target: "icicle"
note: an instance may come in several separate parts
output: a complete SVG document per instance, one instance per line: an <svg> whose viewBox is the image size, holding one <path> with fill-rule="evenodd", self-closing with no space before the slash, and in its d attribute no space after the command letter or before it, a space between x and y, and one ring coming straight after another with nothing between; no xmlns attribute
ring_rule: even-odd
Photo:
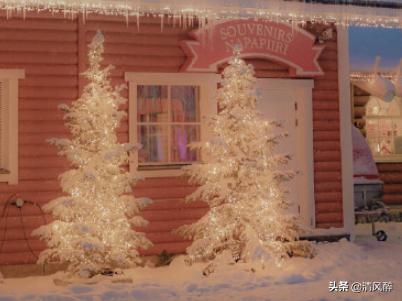
<svg viewBox="0 0 402 301"><path fill-rule="evenodd" d="M141 31L140 30L140 15L139 11L137 11L136 18L137 28L137 32Z"/></svg>
<svg viewBox="0 0 402 301"><path fill-rule="evenodd" d="M164 15L162 14L160 14L160 19L161 25L160 23L161 27L161 32L163 32L164 22Z"/></svg>

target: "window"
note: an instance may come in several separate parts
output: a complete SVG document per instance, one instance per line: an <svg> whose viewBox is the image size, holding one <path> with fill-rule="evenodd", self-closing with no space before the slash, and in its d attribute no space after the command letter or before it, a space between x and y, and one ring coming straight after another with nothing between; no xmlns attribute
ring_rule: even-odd
<svg viewBox="0 0 402 301"><path fill-rule="evenodd" d="M396 96L391 102L386 102L374 96L370 96L366 106L366 130L367 140L375 160L378 162L397 161L402 161L402 100Z"/></svg>
<svg viewBox="0 0 402 301"><path fill-rule="evenodd" d="M18 184L18 79L24 78L24 70L6 69L0 69L0 182L7 182L10 184Z"/></svg>
<svg viewBox="0 0 402 301"><path fill-rule="evenodd" d="M218 76L214 74L167 73L126 73L126 79L129 83L129 128L130 142L139 143L143 146L134 156L131 161L130 166L145 176L160 176L179 175L181 167L201 160L199 151L189 148L189 143L205 140L206 136L205 118L212 113L216 112L215 94Z"/></svg>

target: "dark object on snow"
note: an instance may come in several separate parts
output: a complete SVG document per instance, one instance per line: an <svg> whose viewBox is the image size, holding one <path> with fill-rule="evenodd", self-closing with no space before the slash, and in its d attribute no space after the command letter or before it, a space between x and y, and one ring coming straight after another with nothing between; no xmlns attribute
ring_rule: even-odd
<svg viewBox="0 0 402 301"><path fill-rule="evenodd" d="M387 239L387 234L384 232L386 231L380 230L376 232L375 235L378 241L386 241Z"/></svg>
<svg viewBox="0 0 402 301"><path fill-rule="evenodd" d="M158 256L158 262L156 266L166 266L170 264L172 262L173 258L173 254L168 253L166 250L163 250Z"/></svg>

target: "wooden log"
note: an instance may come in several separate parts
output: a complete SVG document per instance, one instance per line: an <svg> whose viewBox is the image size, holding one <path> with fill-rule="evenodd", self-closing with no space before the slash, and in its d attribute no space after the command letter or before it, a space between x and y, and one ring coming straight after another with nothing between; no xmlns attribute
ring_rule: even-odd
<svg viewBox="0 0 402 301"><path fill-rule="evenodd" d="M161 66L165 67L172 66L180 66L184 63L185 59L184 57L174 57L176 56L171 57L165 56L161 57L145 56L119 55L113 55L106 54L104 57L104 64L108 65L111 64L117 66L124 66L125 68L129 68L132 66L155 66L153 67Z"/></svg>
<svg viewBox="0 0 402 301"><path fill-rule="evenodd" d="M3 41L0 45L0 52L19 52L25 53L28 49L30 53L72 53L77 54L77 48L76 43L70 42L59 42L55 43L48 41L44 41L40 42L36 41Z"/></svg>
<svg viewBox="0 0 402 301"><path fill-rule="evenodd" d="M121 55L144 56L152 56L163 57L167 56L172 57L181 57L185 58L185 55L182 49L178 46L168 45L164 46L162 51L160 45L150 45L152 46L130 44L128 43L105 43L105 53L111 55L117 55L121 54Z"/></svg>
<svg viewBox="0 0 402 301"><path fill-rule="evenodd" d="M402 163L377 163L377 167L380 173L397 172L402 172Z"/></svg>
<svg viewBox="0 0 402 301"><path fill-rule="evenodd" d="M70 137L69 132L68 134L66 130L65 132L61 133L28 133L30 134L25 133L21 133L19 137L19 145L37 145L37 144L41 145L45 144L49 144L48 139L56 137L55 136L56 134L57 138L66 138Z"/></svg>
<svg viewBox="0 0 402 301"><path fill-rule="evenodd" d="M391 195L400 195L402 199L402 183L393 184L389 184L385 183L383 187L383 190L384 194Z"/></svg>
<svg viewBox="0 0 402 301"><path fill-rule="evenodd" d="M363 96L354 95L353 97L353 101L355 106L365 106L369 100L370 96L368 95L361 95Z"/></svg>
<svg viewBox="0 0 402 301"><path fill-rule="evenodd" d="M337 92L338 90L338 82L336 81L316 81L314 84L314 89L322 91L333 91Z"/></svg>
<svg viewBox="0 0 402 301"><path fill-rule="evenodd" d="M339 123L339 113L340 112L332 110L334 111L313 111L313 120L316 121L328 121L326 122L336 121L336 123Z"/></svg>
<svg viewBox="0 0 402 301"><path fill-rule="evenodd" d="M355 106L353 111L354 115L354 118L363 118L366 114L366 108L363 106Z"/></svg>
<svg viewBox="0 0 402 301"><path fill-rule="evenodd" d="M0 221L0 234L5 228L10 229L21 229L23 226L20 217L7 217L1 220ZM40 216L28 216L23 218L24 223L27 227L32 228L36 228L44 224L45 223L42 217ZM5 223L7 223L7 227L6 228Z"/></svg>
<svg viewBox="0 0 402 301"><path fill-rule="evenodd" d="M30 111L24 110L20 110L19 113L19 120L24 121L58 121L63 120L64 113L56 109L53 109L49 110L37 110L33 111L29 110Z"/></svg>
<svg viewBox="0 0 402 301"><path fill-rule="evenodd" d="M338 204L342 202L342 194L340 191L334 192L330 192L324 191L326 192L316 192L315 195L315 200L316 206L320 203L325 203Z"/></svg>
<svg viewBox="0 0 402 301"><path fill-rule="evenodd" d="M42 76L29 76L21 82L20 87L51 87L49 88L56 87L65 87L72 88L76 89L78 85L78 80L77 76L49 76L46 75Z"/></svg>
<svg viewBox="0 0 402 301"><path fill-rule="evenodd" d="M50 30L48 29L55 30L65 32L72 32L77 30L77 23L66 19L64 20L58 20L53 18L45 19L36 19L37 18L25 18L22 20L18 18L14 18L8 19L2 18L0 21L0 29L17 30Z"/></svg>
<svg viewBox="0 0 402 301"><path fill-rule="evenodd" d="M321 90L313 89L313 98L316 99L320 99L320 101L328 101L326 100L333 101L338 101L339 99L339 95L337 91L323 90Z"/></svg>
<svg viewBox="0 0 402 301"><path fill-rule="evenodd" d="M316 212L321 213L329 213L338 212L342 212L342 202L318 202L320 203L316 203L315 208L316 208Z"/></svg>
<svg viewBox="0 0 402 301"><path fill-rule="evenodd" d="M4 265L25 264L29 264L34 263L37 261L37 257L34 256L31 252L27 251L18 251L20 252L6 253L0 253L0 265ZM38 256L40 252L36 251L34 254Z"/></svg>
<svg viewBox="0 0 402 301"><path fill-rule="evenodd" d="M12 205L8 205L6 210L6 216L9 217L19 217L22 215L23 217L32 216L43 216L44 214L40 207L28 203L21 208L17 208L16 206ZM0 213L4 216L5 212L3 212L3 208L4 204L0 209ZM1 237L1 232L0 234L0 239Z"/></svg>
<svg viewBox="0 0 402 301"><path fill-rule="evenodd" d="M340 141L317 141L314 143L314 147L316 150L327 151L332 150L336 150L340 149Z"/></svg>
<svg viewBox="0 0 402 301"><path fill-rule="evenodd" d="M336 59L330 59L328 60L324 58L320 59L319 58L319 63L322 69L326 71L337 71L338 69L338 64Z"/></svg>
<svg viewBox="0 0 402 301"><path fill-rule="evenodd" d="M340 150L324 151L319 150L315 150L314 153L314 160L317 162L329 162L340 161L341 159L341 154Z"/></svg>
<svg viewBox="0 0 402 301"><path fill-rule="evenodd" d="M76 32L60 32L62 31L48 29L44 30L36 30L25 29L21 30L0 30L0 40L17 41L38 41L61 42L77 42L77 36Z"/></svg>
<svg viewBox="0 0 402 301"><path fill-rule="evenodd" d="M57 179L59 175L65 171L67 170L63 168L57 168L47 167L45 168L27 168L20 170L19 174L19 178L22 180L48 180Z"/></svg>
<svg viewBox="0 0 402 301"><path fill-rule="evenodd" d="M2 250L2 254L20 252L24 250L28 252L31 248L33 251L41 251L45 249L46 247L45 243L39 240L35 239L31 239L27 241L23 240L14 240L6 241L3 245Z"/></svg>
<svg viewBox="0 0 402 301"><path fill-rule="evenodd" d="M366 98L368 101L368 98L370 95L370 93L362 89L355 85L354 84L354 88L353 91L355 96L363 96L368 97Z"/></svg>
<svg viewBox="0 0 402 301"><path fill-rule="evenodd" d="M144 35L139 34L115 33L110 33L106 32L102 34L104 34L106 43L106 47L109 44L129 44L133 45L154 46L177 46L180 41L188 38L186 33L175 35L152 34ZM96 32L97 31L88 31L86 34L86 43L89 43L92 39Z"/></svg>
<svg viewBox="0 0 402 301"><path fill-rule="evenodd" d="M342 185L340 181L326 182L321 182L318 178L315 182L314 187L315 193L324 192L322 193L333 192L341 192L342 190Z"/></svg>
<svg viewBox="0 0 402 301"><path fill-rule="evenodd" d="M314 175L314 179L317 180L328 182L335 181L340 181L342 177L341 178L341 173L336 171L316 171Z"/></svg>
<svg viewBox="0 0 402 301"><path fill-rule="evenodd" d="M314 170L317 171L323 171L327 170L336 171L341 171L341 166L340 162L314 162Z"/></svg>
<svg viewBox="0 0 402 301"><path fill-rule="evenodd" d="M0 192L7 195L8 196L14 192L18 193L25 192L23 193L37 192L44 193L50 191L56 191L60 190L60 184L58 180L54 179L55 180L43 181L19 181L19 185L9 185L5 183L0 183Z"/></svg>
<svg viewBox="0 0 402 301"><path fill-rule="evenodd" d="M258 78L289 78L289 72L287 71L278 71L256 70L255 75Z"/></svg>
<svg viewBox="0 0 402 301"><path fill-rule="evenodd" d="M340 139L340 135L339 131L333 130L316 130L313 132L313 136L314 142L317 141L339 141Z"/></svg>
<svg viewBox="0 0 402 301"><path fill-rule="evenodd" d="M313 125L314 135L315 133L330 132L339 133L340 125L338 121L339 120L332 120L331 122L327 121L319 120L313 120Z"/></svg>
<svg viewBox="0 0 402 301"><path fill-rule="evenodd" d="M342 210L339 212L327 212L323 213L319 212L316 214L316 223L341 223L343 220L343 214Z"/></svg>
<svg viewBox="0 0 402 301"><path fill-rule="evenodd" d="M22 228L20 229L8 229L4 234L4 231L1 231L0 234L0 243L1 245L2 241L19 240L25 240L25 238L32 238L32 231L36 230L34 229L36 228L28 228L24 229Z"/></svg>
<svg viewBox="0 0 402 301"><path fill-rule="evenodd" d="M402 173L398 173L400 172L396 173L382 173L381 172L380 177L385 183L390 184L394 183L397 184L401 184L402 182Z"/></svg>
<svg viewBox="0 0 402 301"><path fill-rule="evenodd" d="M176 220L180 220L197 219L204 215L208 211L204 208L182 208L179 210L155 210L143 211L141 214L144 218L151 222L156 221Z"/></svg>
<svg viewBox="0 0 402 301"><path fill-rule="evenodd" d="M187 30L179 26L175 27L167 25L161 31L161 24L154 24L150 23L140 24L139 30L137 30L137 25L128 23L128 25L123 22L119 23L90 21L91 22L87 22L85 27L87 31L92 32L100 30L104 33L118 33L135 34L139 35L140 34L144 35L153 34L159 34L167 36L172 35L176 35L182 33Z"/></svg>
<svg viewBox="0 0 402 301"><path fill-rule="evenodd" d="M54 88L50 87L46 87L46 89L42 89L39 87L26 87L20 91L21 97L24 98L29 98L33 99L37 98L41 99L43 98L50 99L48 98L58 99L62 99L66 98L71 99L77 99L78 97L77 89L73 88L64 88L60 87Z"/></svg>
<svg viewBox="0 0 402 301"><path fill-rule="evenodd" d="M332 61L336 61L338 56L338 52L337 49L324 49L320 55L320 58L325 61L331 60Z"/></svg>
<svg viewBox="0 0 402 301"><path fill-rule="evenodd" d="M313 102L313 110L314 112L321 111L328 111L330 110L339 111L339 104L337 101L329 102L328 101L322 102L318 100Z"/></svg>
<svg viewBox="0 0 402 301"><path fill-rule="evenodd" d="M383 202L388 205L402 205L402 194L397 195L391 194L385 194L383 197Z"/></svg>
<svg viewBox="0 0 402 301"><path fill-rule="evenodd" d="M77 67L78 66L74 65L46 64L43 65L37 64L19 63L1 62L0 60L0 68L9 68L24 69L26 74L26 78L32 75L34 76L41 75L63 75L61 76L70 75L77 75Z"/></svg>

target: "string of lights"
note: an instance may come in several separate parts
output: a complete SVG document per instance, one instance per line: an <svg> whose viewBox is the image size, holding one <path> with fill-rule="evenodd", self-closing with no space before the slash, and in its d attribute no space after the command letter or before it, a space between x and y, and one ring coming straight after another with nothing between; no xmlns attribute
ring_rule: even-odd
<svg viewBox="0 0 402 301"><path fill-rule="evenodd" d="M280 0L262 1L218 0L187 1L171 0L167 1L155 0L33 0L0 0L0 8L7 11L7 16L11 17L15 14L25 14L33 11L37 12L48 11L52 13L62 13L67 16L82 14L84 18L90 14L99 14L121 16L128 22L131 17L139 17L149 15L160 16L162 21L168 19L162 17L167 15L174 19L198 19L200 27L207 22L223 19L244 18L257 18L278 21L294 22L303 24L307 22L333 23L342 26L362 26L379 27L402 28L402 10L397 0L378 2L366 1L367 5L362 5L361 0L356 6L354 1L331 2L327 3L312 1L284 1Z"/></svg>

